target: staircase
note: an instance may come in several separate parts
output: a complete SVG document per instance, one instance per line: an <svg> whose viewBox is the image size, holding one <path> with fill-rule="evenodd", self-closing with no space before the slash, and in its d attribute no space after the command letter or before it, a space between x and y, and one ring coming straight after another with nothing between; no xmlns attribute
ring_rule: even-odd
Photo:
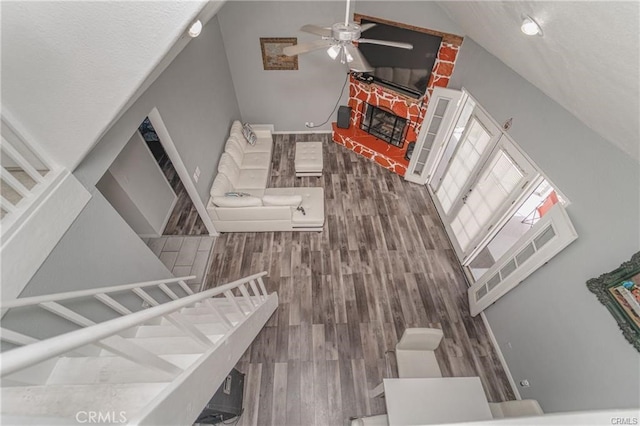
<svg viewBox="0 0 640 426"><path fill-rule="evenodd" d="M1 328L1 340L22 346L0 354L0 372L2 379L2 424L74 424L83 423L147 425L191 425L277 307L277 293L267 294L262 278L266 271L203 292L193 293L186 283L187 277L18 299L0 305L3 310L37 306L80 327L76 330L40 341L15 331ZM115 318L97 323L59 302L74 301L73 307L82 299L97 301L116 313ZM129 308L132 294L148 308L134 312Z"/></svg>

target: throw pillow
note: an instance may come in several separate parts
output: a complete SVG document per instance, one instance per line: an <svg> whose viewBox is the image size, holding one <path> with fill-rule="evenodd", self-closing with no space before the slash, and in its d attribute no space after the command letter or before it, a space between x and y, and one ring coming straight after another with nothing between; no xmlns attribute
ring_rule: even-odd
<svg viewBox="0 0 640 426"><path fill-rule="evenodd" d="M244 192L226 192L225 195L227 197L247 197L251 196L251 194Z"/></svg>
<svg viewBox="0 0 640 426"><path fill-rule="evenodd" d="M255 145L257 140L257 137L254 131L248 123L244 123L242 128L242 132L245 138L250 145Z"/></svg>
<svg viewBox="0 0 640 426"><path fill-rule="evenodd" d="M264 195L262 198L263 204L266 206L288 206L297 207L301 205L302 201L302 195Z"/></svg>

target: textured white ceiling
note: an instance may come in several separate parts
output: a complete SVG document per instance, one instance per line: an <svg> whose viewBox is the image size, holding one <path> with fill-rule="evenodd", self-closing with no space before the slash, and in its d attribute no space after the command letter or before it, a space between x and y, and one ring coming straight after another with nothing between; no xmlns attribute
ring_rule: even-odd
<svg viewBox="0 0 640 426"><path fill-rule="evenodd" d="M86 1L51 1L39 2L17 1L2 1L2 112L8 111L29 139L44 147L63 166L73 169L97 140L99 136L149 74L184 33L191 20L202 10L205 1Z"/></svg>
<svg viewBox="0 0 640 426"><path fill-rule="evenodd" d="M639 159L639 79L640 2L586 1L568 2L512 1L506 2L484 1L474 2L440 1L439 5L471 38L573 114L589 127L636 159ZM526 36L519 30L523 14L528 14L538 22L543 30L545 36Z"/></svg>

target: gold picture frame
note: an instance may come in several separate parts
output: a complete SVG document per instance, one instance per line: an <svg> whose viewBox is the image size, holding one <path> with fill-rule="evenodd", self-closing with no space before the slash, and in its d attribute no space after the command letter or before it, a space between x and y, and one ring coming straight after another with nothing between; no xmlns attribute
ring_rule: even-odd
<svg viewBox="0 0 640 426"><path fill-rule="evenodd" d="M298 70L298 56L287 56L282 53L282 49L285 47L295 45L297 44L297 38L293 37L287 38L260 38L260 42L262 55L263 65L264 70Z"/></svg>

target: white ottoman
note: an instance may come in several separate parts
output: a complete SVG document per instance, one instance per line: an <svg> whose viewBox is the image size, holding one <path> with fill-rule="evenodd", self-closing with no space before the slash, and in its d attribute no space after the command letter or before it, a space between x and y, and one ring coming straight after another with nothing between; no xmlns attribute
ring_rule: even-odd
<svg viewBox="0 0 640 426"><path fill-rule="evenodd" d="M295 167L296 177L309 176L322 176L323 165L322 142L296 142L295 163Z"/></svg>

